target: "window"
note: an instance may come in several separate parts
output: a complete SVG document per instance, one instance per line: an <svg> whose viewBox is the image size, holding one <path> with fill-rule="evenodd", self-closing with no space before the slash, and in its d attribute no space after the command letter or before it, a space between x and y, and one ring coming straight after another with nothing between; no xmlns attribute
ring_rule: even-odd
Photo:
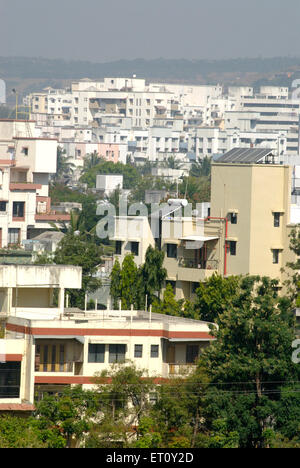
<svg viewBox="0 0 300 468"><path fill-rule="evenodd" d="M13 202L13 218L24 218L25 214L25 202Z"/></svg>
<svg viewBox="0 0 300 468"><path fill-rule="evenodd" d="M65 353L65 345L56 343L57 344L40 344L36 345L35 360L35 372L65 372L68 368L70 372L70 364L66 364Z"/></svg>
<svg viewBox="0 0 300 468"><path fill-rule="evenodd" d="M110 344L109 347L109 363L123 362L125 361L126 345L124 344Z"/></svg>
<svg viewBox="0 0 300 468"><path fill-rule="evenodd" d="M273 264L278 264L279 262L279 250L277 249L275 249L271 252L273 252Z"/></svg>
<svg viewBox="0 0 300 468"><path fill-rule="evenodd" d="M131 251L133 255L134 253L134 256L138 256L139 254L139 243L137 242L131 242Z"/></svg>
<svg viewBox="0 0 300 468"><path fill-rule="evenodd" d="M143 350L143 345L139 344L136 344L134 350L134 357L137 358L142 358Z"/></svg>
<svg viewBox="0 0 300 468"><path fill-rule="evenodd" d="M159 356L159 345L151 345L151 353L150 351L151 358L158 358Z"/></svg>
<svg viewBox="0 0 300 468"><path fill-rule="evenodd" d="M88 353L88 362L91 363L104 363L105 359L105 345L103 344L89 344Z"/></svg>
<svg viewBox="0 0 300 468"><path fill-rule="evenodd" d="M199 355L199 345L187 345L186 350L186 363L192 364L195 363L195 362Z"/></svg>
<svg viewBox="0 0 300 468"><path fill-rule="evenodd" d="M20 240L20 229L18 228L9 228L8 231L8 244L19 244Z"/></svg>
<svg viewBox="0 0 300 468"><path fill-rule="evenodd" d="M196 293L197 290L200 286L199 282L192 282L191 285L191 290L192 294L196 294Z"/></svg>
<svg viewBox="0 0 300 468"><path fill-rule="evenodd" d="M237 213L230 213L230 218L231 224L237 224Z"/></svg>
<svg viewBox="0 0 300 468"><path fill-rule="evenodd" d="M6 208L7 202L5 201L0 201L0 212L6 212Z"/></svg>
<svg viewBox="0 0 300 468"><path fill-rule="evenodd" d="M20 394L20 385L21 363L19 362L5 362L0 364L0 398L19 398Z"/></svg>
<svg viewBox="0 0 300 468"><path fill-rule="evenodd" d="M275 212L274 214L273 212L274 220L274 227L280 227L280 214L279 212Z"/></svg>
<svg viewBox="0 0 300 468"><path fill-rule="evenodd" d="M117 255L121 255L122 251L122 241L116 241L115 248L115 254Z"/></svg>
<svg viewBox="0 0 300 468"><path fill-rule="evenodd" d="M237 242L235 241L229 241L229 248L230 254L231 256L235 256L236 254L236 246Z"/></svg>
<svg viewBox="0 0 300 468"><path fill-rule="evenodd" d="M170 258L175 258L176 260L177 256L177 245L175 244L167 244L167 257Z"/></svg>
<svg viewBox="0 0 300 468"><path fill-rule="evenodd" d="M24 156L28 156L29 152L29 151L28 147L23 147L22 150L22 154L23 152Z"/></svg>

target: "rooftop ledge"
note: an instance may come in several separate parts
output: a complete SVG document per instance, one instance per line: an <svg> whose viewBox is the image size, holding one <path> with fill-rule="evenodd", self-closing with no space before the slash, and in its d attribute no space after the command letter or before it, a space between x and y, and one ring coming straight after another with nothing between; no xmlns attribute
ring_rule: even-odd
<svg viewBox="0 0 300 468"><path fill-rule="evenodd" d="M20 191L29 190L38 190L42 188L42 186L41 184L37 184L24 182L17 182L13 183L10 183L9 187L11 191L12 190L22 190Z"/></svg>
<svg viewBox="0 0 300 468"><path fill-rule="evenodd" d="M71 217L71 215L69 214L49 213L47 214L36 214L35 216L35 220L38 221L70 221Z"/></svg>

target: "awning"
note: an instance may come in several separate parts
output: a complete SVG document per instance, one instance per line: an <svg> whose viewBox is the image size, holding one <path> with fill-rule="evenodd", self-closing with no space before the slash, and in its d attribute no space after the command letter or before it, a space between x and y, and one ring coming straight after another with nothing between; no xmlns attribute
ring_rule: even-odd
<svg viewBox="0 0 300 468"><path fill-rule="evenodd" d="M36 339L52 340L51 339L59 340L74 339L78 341L82 344L84 344L85 340L85 337L83 336L64 335L62 335L33 335L33 338Z"/></svg>
<svg viewBox="0 0 300 468"><path fill-rule="evenodd" d="M178 245L180 244L180 240L178 239L170 239L167 238L163 239L164 243L167 244L173 244Z"/></svg>
<svg viewBox="0 0 300 468"><path fill-rule="evenodd" d="M168 341L171 342L197 342L202 341L207 342L205 341L211 340L214 338L207 333L207 338L169 338Z"/></svg>
<svg viewBox="0 0 300 468"><path fill-rule="evenodd" d="M219 239L219 237L203 236L196 235L194 236L187 236L180 238L180 240L185 241L194 241L203 242L215 240Z"/></svg>

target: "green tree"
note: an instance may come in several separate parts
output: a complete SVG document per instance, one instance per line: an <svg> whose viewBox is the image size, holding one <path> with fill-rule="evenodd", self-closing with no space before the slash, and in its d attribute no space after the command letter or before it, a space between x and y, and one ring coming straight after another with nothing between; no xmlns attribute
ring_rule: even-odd
<svg viewBox="0 0 300 468"><path fill-rule="evenodd" d="M84 308L85 294L93 292L97 290L101 286L101 282L95 275L97 271L97 267L101 261L102 250L90 237L85 234L81 234L77 235L71 232L66 234L59 244L53 259L55 264L80 266L82 269L82 290L67 290L70 298L70 306Z"/></svg>
<svg viewBox="0 0 300 468"><path fill-rule="evenodd" d="M8 415L2 415L0 418L0 448L45 448L48 446L41 439L39 431L35 428L30 419Z"/></svg>
<svg viewBox="0 0 300 468"><path fill-rule="evenodd" d="M226 419L228 431L239 431L240 447L263 447L267 444L264 435L266 430L274 425L276 410L282 387L290 381L297 381L300 372L291 359L292 342L294 339L294 317L291 310L291 304L288 298L278 296L277 288L278 282L265 277L246 277L242 279L241 287L232 300L218 317L218 328L211 326L211 332L216 339L204 352L201 358L202 365L206 367L210 380L213 385L209 395L207 418L213 421L221 418Z"/></svg>
<svg viewBox="0 0 300 468"><path fill-rule="evenodd" d="M162 301L155 300L153 303L153 312L167 315L176 316L183 316L183 306L184 300L179 300L178 302L175 298L175 295L173 291L171 284L167 284L164 292Z"/></svg>
<svg viewBox="0 0 300 468"><path fill-rule="evenodd" d="M121 290L121 267L119 262L118 259L116 259L113 266L110 277L111 282L110 285L110 294L112 298L113 303L113 307L114 309L118 309L121 298L122 291Z"/></svg>
<svg viewBox="0 0 300 468"><path fill-rule="evenodd" d="M64 184L68 183L72 178L75 167L74 163L72 163L72 159L71 157L66 155L66 150L59 146L58 145L57 154L57 167L56 174L54 178L55 181Z"/></svg>
<svg viewBox="0 0 300 468"><path fill-rule="evenodd" d="M206 156L202 159L198 158L198 160L197 160L192 164L190 172L190 176L196 177L200 177L205 176L205 177L210 176L211 170L211 159Z"/></svg>
<svg viewBox="0 0 300 468"><path fill-rule="evenodd" d="M214 323L231 304L240 287L241 282L241 278L233 276L224 279L221 275L214 274L204 282L200 282L196 292L196 297L193 306L193 316L190 318L198 319Z"/></svg>
<svg viewBox="0 0 300 468"><path fill-rule="evenodd" d="M102 160L99 154L95 151L92 153L90 153L85 156L84 161L83 172L85 172L93 168L99 164L100 164Z"/></svg>
<svg viewBox="0 0 300 468"><path fill-rule="evenodd" d="M145 261L141 269L142 276L143 280L144 290L144 295L148 297L148 304L151 304L156 297L160 298L160 292L167 276L167 270L163 266L164 259L165 255L164 252L150 246L147 249L145 257Z"/></svg>
<svg viewBox="0 0 300 468"><path fill-rule="evenodd" d="M118 163L114 163L110 161L103 161L84 172L80 179L80 182L87 183L88 187L93 188L96 186L96 176L99 174L121 174L124 176L123 185L124 189L131 189L136 186L141 177L138 171L134 166L127 164Z"/></svg>
<svg viewBox="0 0 300 468"><path fill-rule="evenodd" d="M34 425L40 431L40 436L45 444L50 448L68 448L78 446L85 439L85 434L91 429L99 407L96 392L82 390L80 386L72 387L67 388L59 395L45 395L43 399L37 405L35 417L36 417Z"/></svg>
<svg viewBox="0 0 300 468"><path fill-rule="evenodd" d="M205 397L209 383L209 380L205 368L199 365L192 373L183 372L173 377L168 381L157 387L157 402L154 406L150 415L156 422L155 429L161 434L162 444L163 447L192 447L198 447L201 438L201 446L207 445L205 421L204 417ZM205 444L202 440L205 439Z"/></svg>
<svg viewBox="0 0 300 468"><path fill-rule="evenodd" d="M132 305L136 306L137 298L137 291L136 287L138 282L138 276L139 272L137 267L134 261L134 256L131 254L127 254L124 258L120 275L121 304L123 310L129 310Z"/></svg>
<svg viewBox="0 0 300 468"><path fill-rule="evenodd" d="M117 446L128 447L135 443L136 439L136 432L133 427L139 426L143 418L147 416L150 408L149 399L149 394L153 390L154 386L153 380L147 376L146 370L142 369L137 369L133 363L120 363L112 366L110 370L105 371L95 376L94 380L101 410L101 417L99 422L93 428L87 441L87 447L113 447Z"/></svg>
<svg viewBox="0 0 300 468"><path fill-rule="evenodd" d="M190 176L183 178L183 182L179 186L179 191L180 197L186 198L188 201L194 205L198 203L209 202L211 197L211 186L210 177L203 176L197 177Z"/></svg>

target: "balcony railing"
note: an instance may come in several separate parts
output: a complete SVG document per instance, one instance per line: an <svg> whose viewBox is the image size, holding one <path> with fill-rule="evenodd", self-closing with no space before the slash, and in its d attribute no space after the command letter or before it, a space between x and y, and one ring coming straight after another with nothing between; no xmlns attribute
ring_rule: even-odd
<svg viewBox="0 0 300 468"><path fill-rule="evenodd" d="M184 257L179 257L178 260L179 266L183 268L201 269L206 270L218 270L219 264L219 260L214 259L210 259L197 261L196 260Z"/></svg>
<svg viewBox="0 0 300 468"><path fill-rule="evenodd" d="M188 375L192 373L195 370L196 366L195 364L169 364L169 375Z"/></svg>
<svg viewBox="0 0 300 468"><path fill-rule="evenodd" d="M70 373L74 374L74 370L75 364L74 362L68 362L59 364L39 363L35 362L35 372L38 373Z"/></svg>

